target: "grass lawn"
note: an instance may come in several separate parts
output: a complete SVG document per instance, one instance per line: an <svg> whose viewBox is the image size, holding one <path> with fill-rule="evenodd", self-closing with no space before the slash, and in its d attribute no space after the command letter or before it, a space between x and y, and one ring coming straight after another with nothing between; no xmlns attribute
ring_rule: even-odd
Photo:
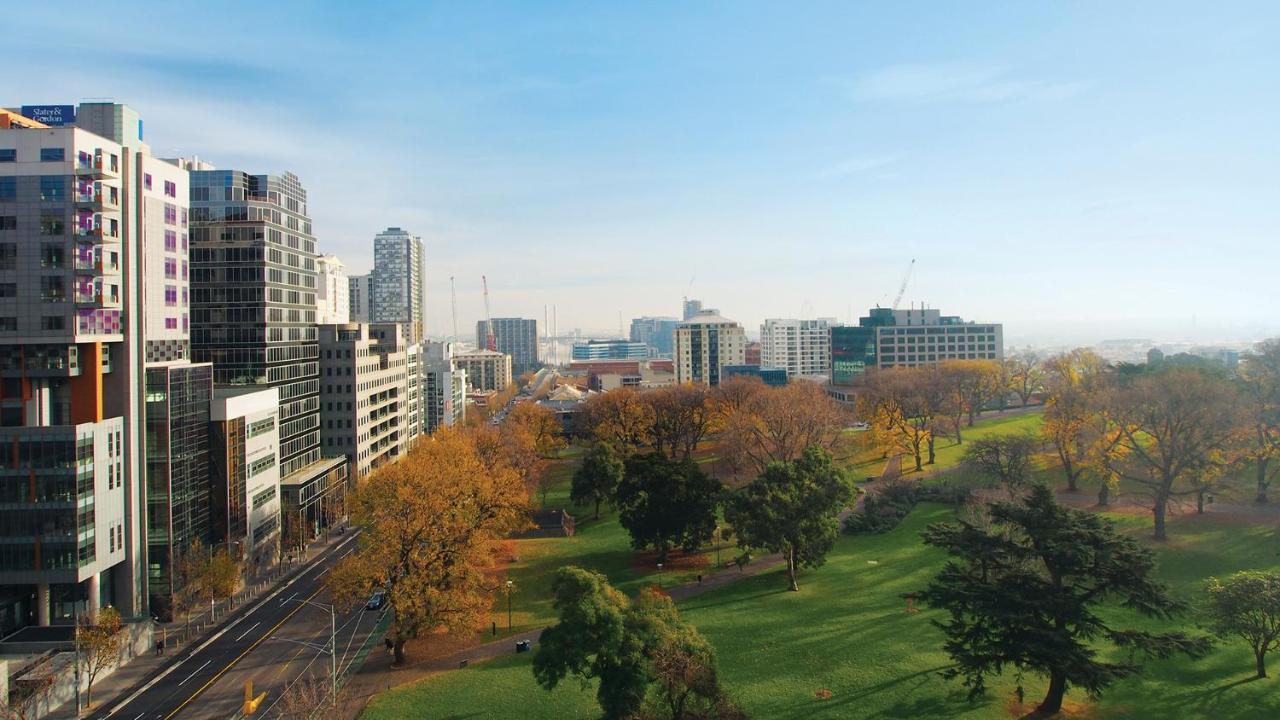
<svg viewBox="0 0 1280 720"><path fill-rule="evenodd" d="M1014 680L1009 675L989 684L989 697L973 705L966 702L962 685L937 676L948 661L940 649L940 633L928 623L937 613L906 614L900 594L923 586L939 566L943 553L920 545L919 534L928 523L951 518L950 508L923 504L890 534L842 538L825 567L802 574L800 593L786 593L781 570L745 580L682 604L683 613L717 646L724 682L754 718L1010 718ZM1122 718L1211 718L1221 720L1280 717L1280 678L1252 682L1252 655L1243 643L1225 642L1203 661L1175 660L1150 663L1144 676L1119 683L1093 708L1081 692L1068 695L1081 717ZM454 672L379 696L364 714L368 718L598 718L593 687L585 689L572 680L551 694L535 686L530 669L530 655L519 655ZM1171 522L1172 541L1158 549L1161 576L1181 598L1195 599L1205 578L1245 568L1280 569L1275 528L1237 525L1220 518L1188 516ZM1146 543L1146 518L1120 515L1116 522ZM1039 700L1044 690L1043 679L1028 676L1024 682L1029 703ZM1145 624L1124 610L1114 609L1133 628ZM817 699L818 690L830 690L830 699ZM1180 622L1192 630L1191 619Z"/></svg>

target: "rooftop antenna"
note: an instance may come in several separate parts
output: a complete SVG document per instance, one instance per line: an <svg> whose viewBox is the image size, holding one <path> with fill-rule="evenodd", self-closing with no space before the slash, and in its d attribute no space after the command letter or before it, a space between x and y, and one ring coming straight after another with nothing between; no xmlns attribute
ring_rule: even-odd
<svg viewBox="0 0 1280 720"><path fill-rule="evenodd" d="M486 323L486 349L492 351L496 351L496 341L493 328L490 307L489 294L487 284L487 277L482 274L482 281Z"/></svg>

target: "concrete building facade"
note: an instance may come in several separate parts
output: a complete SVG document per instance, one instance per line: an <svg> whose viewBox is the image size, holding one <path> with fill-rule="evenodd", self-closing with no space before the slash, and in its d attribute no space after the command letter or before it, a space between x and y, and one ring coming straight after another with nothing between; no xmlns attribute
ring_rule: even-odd
<svg viewBox="0 0 1280 720"><path fill-rule="evenodd" d="M370 306L372 294L372 273L358 276L352 276L348 278L348 292L349 322L370 322Z"/></svg>
<svg viewBox="0 0 1280 720"><path fill-rule="evenodd" d="M645 343L650 349L650 356L657 357L671 357L673 353L674 333L680 320L670 317L658 317L646 316L631 320L629 337L632 342Z"/></svg>
<svg viewBox="0 0 1280 720"><path fill-rule="evenodd" d="M453 355L454 368L464 371L468 387L475 392L503 391L512 381L512 357L503 353L486 350L476 350Z"/></svg>
<svg viewBox="0 0 1280 720"><path fill-rule="evenodd" d="M495 351L511 356L512 371L517 374L535 370L540 366L539 341L536 320L521 318L494 318L490 321L482 320L477 322L477 348L486 349L488 331L491 326L495 341Z"/></svg>
<svg viewBox="0 0 1280 720"><path fill-rule="evenodd" d="M213 543L239 544L243 549L242 556L252 565L271 564L278 559L280 543L281 491L278 457L279 445L278 422L279 405L278 388L229 387L216 389L210 415L210 471L213 488L211 506Z"/></svg>
<svg viewBox="0 0 1280 720"><path fill-rule="evenodd" d="M327 456L345 455L354 478L362 477L383 464L397 460L407 452L418 433L409 426L408 397L409 388L407 348L398 324L352 324L320 326L321 444Z"/></svg>
<svg viewBox="0 0 1280 720"><path fill-rule="evenodd" d="M761 354L759 364L763 367L784 369L789 377L826 375L830 369L830 329L840 323L833 318L807 319L766 319L761 327Z"/></svg>
<svg viewBox="0 0 1280 720"><path fill-rule="evenodd" d="M836 327L831 330L831 383L838 385L849 385L868 368L908 367L931 364L954 359L977 359L1002 361L1004 357L1002 324L966 322L956 316L942 316L937 309L920 309L892 310L888 308L874 308L854 326Z"/></svg>
<svg viewBox="0 0 1280 720"><path fill-rule="evenodd" d="M724 366L745 364L746 335L741 325L717 314L711 310L704 310L678 326L675 333L675 351L674 364L677 384L691 383L718 386L722 378L721 371Z"/></svg>
<svg viewBox="0 0 1280 720"><path fill-rule="evenodd" d="M423 432L427 434L434 433L437 429L462 424L465 420L467 377L466 370L455 366L453 342L429 342L423 346L423 389L422 400L425 426Z"/></svg>
<svg viewBox="0 0 1280 720"><path fill-rule="evenodd" d="M420 343L424 336L425 273L425 254L422 239L398 227L390 227L374 236L374 259L368 320L373 323L399 323L408 344Z"/></svg>
<svg viewBox="0 0 1280 720"><path fill-rule="evenodd" d="M345 272L345 265L334 255L329 254L318 257L316 261L317 277L316 290L317 324L344 324L350 322L350 284Z"/></svg>

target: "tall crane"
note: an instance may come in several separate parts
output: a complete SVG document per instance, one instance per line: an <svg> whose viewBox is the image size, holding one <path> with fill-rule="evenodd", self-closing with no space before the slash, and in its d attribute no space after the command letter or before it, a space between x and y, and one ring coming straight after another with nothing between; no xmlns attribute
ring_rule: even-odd
<svg viewBox="0 0 1280 720"><path fill-rule="evenodd" d="M451 339L455 344L458 339L457 308L456 297L456 290L454 277L450 275L451 298L452 320L452 326L453 334Z"/></svg>
<svg viewBox="0 0 1280 720"><path fill-rule="evenodd" d="M487 285L487 277L482 274L483 293L486 317L486 349L492 351L496 351L496 341L492 323L490 308L489 293Z"/></svg>
<svg viewBox="0 0 1280 720"><path fill-rule="evenodd" d="M903 278L900 286L892 304L892 310L896 311L906 290L912 274L916 260L913 258L910 262L909 266Z"/></svg>

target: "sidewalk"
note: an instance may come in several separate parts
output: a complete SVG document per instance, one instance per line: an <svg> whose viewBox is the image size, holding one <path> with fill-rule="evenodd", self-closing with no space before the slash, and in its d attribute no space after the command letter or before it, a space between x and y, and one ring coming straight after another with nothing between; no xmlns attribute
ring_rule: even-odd
<svg viewBox="0 0 1280 720"><path fill-rule="evenodd" d="M469 664L514 654L516 643L525 640L535 644L545 627L474 646L433 659L399 668L392 667L392 658L388 653L376 651L370 655L342 693L340 706L331 720L354 720L359 717L370 700L376 695L400 686L419 681L435 674L460 669L464 660ZM774 554L755 558L741 570L720 569L700 582L691 582L667 588L666 592L677 602L685 600L776 568L784 562L781 555Z"/></svg>
<svg viewBox="0 0 1280 720"><path fill-rule="evenodd" d="M279 564L255 577L245 588L230 599L215 607L215 620L210 621L208 608L191 618L189 626L185 620L156 625L157 638L162 631L166 636L165 654L157 656L153 650L134 657L94 683L93 688L94 707L81 712L82 717L115 704L152 679L170 664L179 661L193 647L237 618L243 610L276 587L294 576L306 563ZM307 557L313 560L349 536L326 533L325 537L317 538L307 548ZM44 717L56 720L76 718L74 702L66 702Z"/></svg>

